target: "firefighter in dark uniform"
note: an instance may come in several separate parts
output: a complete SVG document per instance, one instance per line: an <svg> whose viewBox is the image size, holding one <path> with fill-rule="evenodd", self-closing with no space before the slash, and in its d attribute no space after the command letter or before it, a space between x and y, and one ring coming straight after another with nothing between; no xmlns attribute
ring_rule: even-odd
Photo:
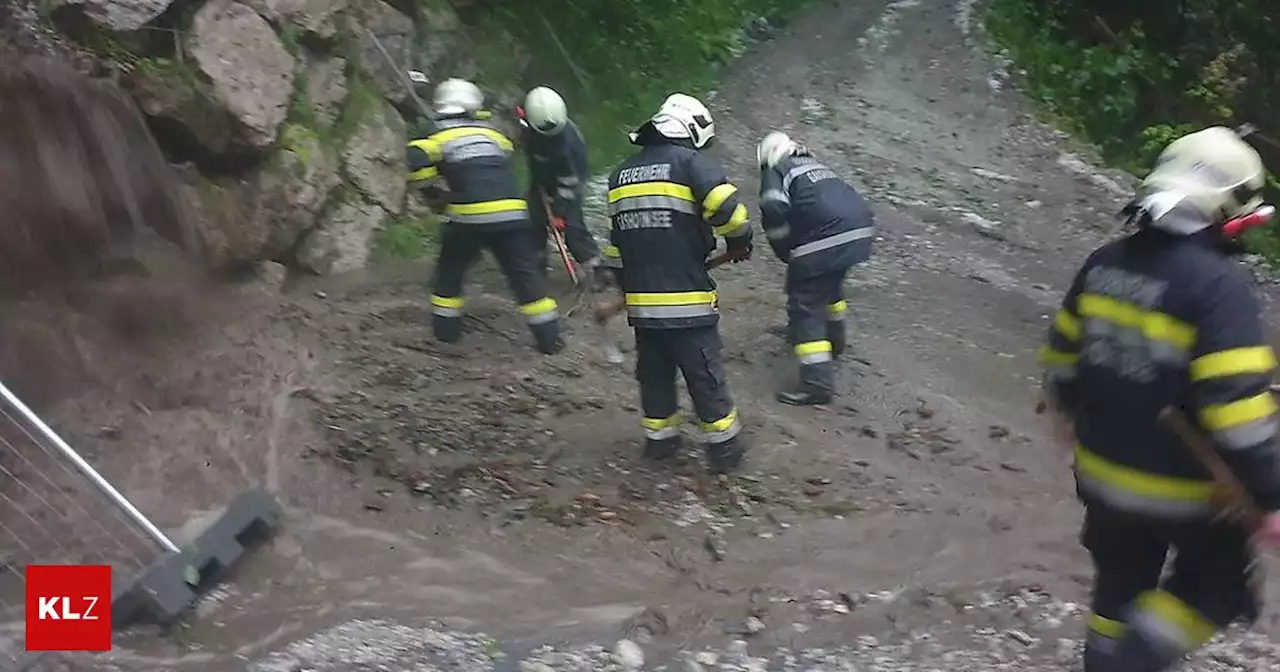
<svg viewBox="0 0 1280 672"><path fill-rule="evenodd" d="M1253 619L1259 610L1249 533L1212 515L1209 498L1216 488L1203 467L1156 418L1166 405L1180 408L1212 437L1223 459L1269 515L1260 537L1273 544L1280 534L1280 462L1277 458L1277 406L1268 388L1277 361L1266 342L1250 275L1230 257L1236 246L1224 232L1224 223L1259 208L1265 173L1257 153L1230 130L1215 126L1170 143L1127 211L1139 231L1095 250L1075 277L1041 351L1048 401L1073 424L1077 492L1087 510L1081 541L1091 554L1097 572L1084 661L1086 672L1156 672L1170 668L1238 618ZM1161 580L1169 549L1176 551L1170 576Z"/></svg>
<svg viewBox="0 0 1280 672"><path fill-rule="evenodd" d="M681 418L676 385L677 372L682 373L703 431L709 465L714 472L727 472L739 467L744 451L739 417L727 386L720 335L716 287L706 267L707 258L716 248L715 235L724 236L731 260L739 262L750 258L752 234L746 209L722 168L702 151L715 136L711 114L699 100L679 92L668 97L657 113L630 136L641 151L615 168L609 179L608 202L612 227L607 257L619 269L629 324L634 328L647 458L663 459L679 451Z"/></svg>
<svg viewBox="0 0 1280 672"><path fill-rule="evenodd" d="M565 101L558 93L547 87L537 87L528 92L523 105L521 145L526 155L531 179L530 191L527 196L531 209L535 248L541 253L539 268L546 269L548 225L562 232L568 252L581 267L591 271L597 288L602 288L610 276L605 268L600 266L600 248L585 224L582 207L585 185L588 178L587 148L581 132L568 115Z"/></svg>
<svg viewBox="0 0 1280 672"><path fill-rule="evenodd" d="M432 298L434 335L441 341L455 343L462 337L463 289L466 273L481 251L487 249L494 255L530 327L539 350L550 355L563 349L557 303L545 293L546 276L537 265L537 256L528 233L529 219L527 203L521 199L512 165L513 143L483 118L483 95L475 84L458 78L443 81L434 92L433 105L436 116L430 136L410 142L406 154L413 184L421 186L431 202L443 205L442 234Z"/></svg>
<svg viewBox="0 0 1280 672"><path fill-rule="evenodd" d="M811 152L780 132L767 134L756 150L761 172L760 209L764 231L774 252L787 266L785 289L787 296L788 337L800 364L798 389L779 393L778 401L792 405L829 404L834 396L835 359L846 349L845 302L841 291L849 268L870 258L875 219L868 205L852 186L812 156Z"/></svg>

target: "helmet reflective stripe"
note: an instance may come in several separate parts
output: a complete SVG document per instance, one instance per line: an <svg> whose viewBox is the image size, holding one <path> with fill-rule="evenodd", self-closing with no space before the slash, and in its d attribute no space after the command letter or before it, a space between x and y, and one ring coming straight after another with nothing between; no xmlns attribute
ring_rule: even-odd
<svg viewBox="0 0 1280 672"><path fill-rule="evenodd" d="M757 163L762 167L772 168L785 158L794 154L798 145L785 134L780 132L771 132L762 139L757 148Z"/></svg>
<svg viewBox="0 0 1280 672"><path fill-rule="evenodd" d="M715 135L714 122L710 112L702 102L691 96L681 93L675 93L668 97L658 111L651 119L655 129L663 136L674 139L689 139L696 148L703 148Z"/></svg>
<svg viewBox="0 0 1280 672"><path fill-rule="evenodd" d="M479 111L483 104L483 94L475 84L467 80L451 78L440 83L434 91L433 104L436 113L444 115L454 115L472 113Z"/></svg>
<svg viewBox="0 0 1280 672"><path fill-rule="evenodd" d="M561 96L553 90L547 87L538 87L533 89L527 94L524 105L525 121L533 128L542 134L555 134L564 128L568 120L567 107L565 102Z"/></svg>
<svg viewBox="0 0 1280 672"><path fill-rule="evenodd" d="M1175 140L1166 147L1157 160L1154 168L1143 182L1144 193L1172 192L1181 196L1210 220L1205 225L1248 214L1261 205L1265 179L1263 164L1257 152L1233 131L1224 127L1210 127Z"/></svg>

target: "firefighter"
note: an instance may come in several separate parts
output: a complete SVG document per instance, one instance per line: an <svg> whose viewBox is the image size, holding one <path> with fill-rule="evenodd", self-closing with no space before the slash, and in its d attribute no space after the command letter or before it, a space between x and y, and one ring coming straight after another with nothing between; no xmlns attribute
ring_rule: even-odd
<svg viewBox="0 0 1280 672"><path fill-rule="evenodd" d="M669 96L655 114L630 135L632 143L642 148L614 170L609 179L608 203L611 220L610 244L604 254L619 271L629 323L634 329L637 353L636 375L640 388L647 457L658 460L673 456L681 447L677 372L682 372L703 432L711 470L722 473L737 469L743 457L742 426L726 382L715 284L707 271L707 257L716 249L716 235L724 236L730 260L738 263L751 257L752 233L746 209L722 168L703 152L716 136L711 113L698 99L678 92Z"/></svg>
<svg viewBox="0 0 1280 672"><path fill-rule="evenodd" d="M835 359L846 349L845 303L841 290L850 267L869 260L874 229L873 213L857 191L833 171L815 159L810 151L781 132L767 134L757 147L757 158L761 171L760 206L762 226L774 252L787 266L785 289L787 296L788 338L800 363L799 388L777 394L778 401L791 405L829 404L834 396Z"/></svg>
<svg viewBox="0 0 1280 672"><path fill-rule="evenodd" d="M512 163L513 143L488 122L481 91L473 82L449 78L435 89L433 99L435 118L429 136L410 142L407 151L411 182L422 187L427 197L442 213L442 235L431 302L433 307L433 329L437 339L451 344L462 338L463 287L467 271L483 249L488 249L495 257L531 329L539 351L550 355L562 350L557 303L545 293L545 275L537 266L537 255L528 236L529 216L526 202L521 199Z"/></svg>
<svg viewBox="0 0 1280 672"><path fill-rule="evenodd" d="M1277 360L1265 340L1259 307L1248 272L1230 258L1237 246L1223 230L1230 219L1248 215L1260 207L1265 172L1257 153L1230 130L1214 126L1168 144L1126 212L1138 231L1095 250L1075 277L1039 356L1046 367L1045 398L1073 424L1076 490L1087 511L1081 540L1092 556L1096 573L1084 660L1086 672L1155 672L1168 669L1238 618L1253 619L1259 610L1249 533L1212 515L1209 498L1216 488L1205 470L1156 417L1167 405L1185 410L1214 441L1222 457L1268 515L1260 538L1274 544L1280 535L1280 462L1277 458L1277 406L1268 388ZM1169 577L1161 579L1169 549L1176 551Z"/></svg>
<svg viewBox="0 0 1280 672"><path fill-rule="evenodd" d="M535 246L541 253L540 268L546 269L547 230L550 225L562 233L568 251L581 267L591 270L596 288L603 288L610 277L606 268L600 266L600 249L585 223L582 204L585 184L588 177L587 150L582 134L574 122L569 118L565 101L558 93L548 87L537 87L528 92L523 107L521 144L526 154L531 181L527 199L531 208Z"/></svg>

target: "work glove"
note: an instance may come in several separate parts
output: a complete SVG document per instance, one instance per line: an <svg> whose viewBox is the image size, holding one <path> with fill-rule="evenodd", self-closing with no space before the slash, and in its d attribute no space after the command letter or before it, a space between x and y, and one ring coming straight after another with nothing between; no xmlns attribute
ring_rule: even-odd
<svg viewBox="0 0 1280 672"><path fill-rule="evenodd" d="M726 238L727 254L731 262L738 263L749 259L753 251L753 245L749 237L733 237L731 238Z"/></svg>
<svg viewBox="0 0 1280 672"><path fill-rule="evenodd" d="M553 229L559 232L563 232L566 227L566 222L565 218L553 215L550 219L550 223Z"/></svg>

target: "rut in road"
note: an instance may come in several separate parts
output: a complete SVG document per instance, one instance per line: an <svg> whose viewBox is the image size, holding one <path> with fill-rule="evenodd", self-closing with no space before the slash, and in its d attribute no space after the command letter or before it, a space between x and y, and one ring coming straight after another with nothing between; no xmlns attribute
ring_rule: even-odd
<svg viewBox="0 0 1280 672"><path fill-rule="evenodd" d="M110 659L126 670L228 670L231 660L257 660L259 669L381 669L432 654L431 668L488 666L487 642L412 629L434 619L444 631L479 630L505 642L600 641L648 632L647 650L660 656L750 633L753 650L853 642L870 633L884 641L864 651L946 667L944 652L906 645L922 630L940 645L982 650L994 632L1035 627L1035 644L1018 644L1001 659L959 658L973 669L1064 669L1079 634L1090 569L1075 540L1079 519L1064 456L1053 453L1032 410L1037 372L1031 357L1078 260L1118 225L1113 216L1127 188L1062 149L1064 138L1034 121L980 41L970 1L837 2L819 8L739 61L712 99L727 168L745 194L755 192L754 143L769 130L788 131L857 183L875 205L880 230L874 261L855 271L850 292L852 353L841 366L841 400L824 411L777 406L772 394L792 376L793 359L770 328L783 320L782 269L761 243L757 259L719 271L729 377L753 446L746 473L727 482L707 477L695 454L667 466L641 462L636 391L630 369L608 365L586 317L573 318L570 350L552 359L534 356L517 315L493 274L478 276L468 337L458 346L437 345L427 334L426 270L297 288L281 296L243 297L242 318L154 361L134 362L122 396L90 395L66 405L61 421L85 442L106 425L120 446L148 447L145 455L100 453L105 471L126 484L141 506L173 527L250 483L271 486L290 509L284 532L209 601L175 644L141 633L124 639Z"/></svg>

